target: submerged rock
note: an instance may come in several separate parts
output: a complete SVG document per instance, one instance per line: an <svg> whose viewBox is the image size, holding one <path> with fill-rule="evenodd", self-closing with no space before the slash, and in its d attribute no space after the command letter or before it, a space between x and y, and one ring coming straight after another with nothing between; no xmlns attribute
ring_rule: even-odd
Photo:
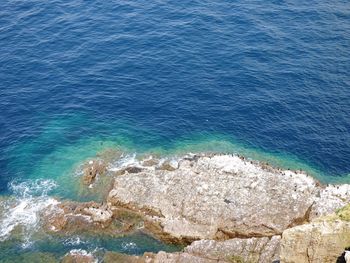
<svg viewBox="0 0 350 263"><path fill-rule="evenodd" d="M118 175L117 176L126 174L131 173L138 173L143 171L144 170L140 167L134 166L128 166L124 168L122 168L114 173L116 174L114 175Z"/></svg>
<svg viewBox="0 0 350 263"><path fill-rule="evenodd" d="M108 148L104 150L97 153L96 156L98 158L106 163L111 163L115 161L120 159L123 155L123 151L120 150L116 148Z"/></svg>
<svg viewBox="0 0 350 263"><path fill-rule="evenodd" d="M147 158L142 160L141 164L146 167L155 167L159 164L160 160L156 158L152 157L154 156L150 156Z"/></svg>
<svg viewBox="0 0 350 263"><path fill-rule="evenodd" d="M25 253L20 253L16 256L11 256L11 258L8 258L3 256L0 260L1 263L12 263L16 262L17 263L29 263L27 262L34 263L59 263L59 260L56 259L54 255L49 253L35 252L27 252Z"/></svg>

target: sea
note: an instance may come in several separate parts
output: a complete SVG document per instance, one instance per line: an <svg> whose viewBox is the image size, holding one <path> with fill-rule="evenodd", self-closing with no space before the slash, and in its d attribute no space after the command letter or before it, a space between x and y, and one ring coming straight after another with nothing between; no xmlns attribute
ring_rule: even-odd
<svg viewBox="0 0 350 263"><path fill-rule="evenodd" d="M133 254L141 254L146 251L175 251L181 249L140 233L114 238L99 236L76 236L62 237L37 235L39 213L55 199L84 201L95 199L79 195L77 169L86 160L107 149L118 149L131 158L143 153L155 153L165 156L178 156L190 152L212 152L240 154L249 158L287 169L302 169L324 183L350 183L350 2L343 0L328 1L324 0L237 0L233 1L205 0L174 1L166 0L145 1L135 0L104 1L100 0L1 0L0 8L0 262L29 262L29 259L58 260L71 249L83 249L89 253L112 251Z"/></svg>

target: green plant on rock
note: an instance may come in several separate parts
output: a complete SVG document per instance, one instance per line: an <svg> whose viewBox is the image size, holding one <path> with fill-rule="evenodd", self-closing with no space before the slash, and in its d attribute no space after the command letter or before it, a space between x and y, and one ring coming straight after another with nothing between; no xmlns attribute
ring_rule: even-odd
<svg viewBox="0 0 350 263"><path fill-rule="evenodd" d="M336 211L337 216L342 220L346 221L350 221L350 204L347 205L340 209Z"/></svg>
<svg viewBox="0 0 350 263"><path fill-rule="evenodd" d="M246 261L241 257L242 256L235 255L231 255L227 257L227 261L231 263L251 263Z"/></svg>

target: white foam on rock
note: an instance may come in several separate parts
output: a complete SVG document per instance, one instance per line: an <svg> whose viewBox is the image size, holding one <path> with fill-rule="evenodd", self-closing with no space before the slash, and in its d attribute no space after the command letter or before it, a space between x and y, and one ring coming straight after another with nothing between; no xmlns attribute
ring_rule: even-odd
<svg viewBox="0 0 350 263"><path fill-rule="evenodd" d="M95 259L93 253L87 252L86 250L82 249L72 249L71 251L70 249L69 255L70 255L74 257L83 257L85 258L85 261L84 260L84 259L81 259L82 261L90 262L89 259L93 260L92 261L92 262L97 263L98 261L99 260ZM78 261L80 262L81 261L77 260Z"/></svg>
<svg viewBox="0 0 350 263"><path fill-rule="evenodd" d="M129 166L133 166L140 167L141 165L139 161L136 157L136 155L135 153L131 155L122 155L122 157L117 161L110 165L111 166L107 169L110 171L115 172L121 169Z"/></svg>
<svg viewBox="0 0 350 263"><path fill-rule="evenodd" d="M127 252L133 252L138 249L138 245L137 247L136 243L132 242L123 242L122 245L122 249Z"/></svg>
<svg viewBox="0 0 350 263"><path fill-rule="evenodd" d="M57 186L53 180L29 180L18 183L12 181L9 187L13 192L16 197L5 201L4 202L2 211L0 215L0 242L9 238L14 229L20 227L22 239L23 239L23 246L26 247L30 244L30 238L32 233L38 228L40 220L40 213L48 209L55 209L55 208L59 202L55 199L47 196L47 193Z"/></svg>
<svg viewBox="0 0 350 263"><path fill-rule="evenodd" d="M74 237L70 237L65 240L64 240L63 244L67 246L76 246L87 243L78 236L72 236Z"/></svg>

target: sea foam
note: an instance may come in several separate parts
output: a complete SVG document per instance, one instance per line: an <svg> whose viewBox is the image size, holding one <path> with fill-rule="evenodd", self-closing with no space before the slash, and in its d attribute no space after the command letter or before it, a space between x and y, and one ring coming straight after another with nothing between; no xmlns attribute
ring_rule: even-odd
<svg viewBox="0 0 350 263"><path fill-rule="evenodd" d="M40 220L40 213L46 209L53 209L59 202L55 199L47 196L47 193L56 187L55 181L50 180L27 180L29 181L16 182L14 181L10 183L9 188L13 191L14 197L3 202L2 205L3 209L0 215L0 241L4 241L8 239L17 227L20 231L20 235L23 242L21 246L26 247L31 244L31 235L38 229Z"/></svg>

